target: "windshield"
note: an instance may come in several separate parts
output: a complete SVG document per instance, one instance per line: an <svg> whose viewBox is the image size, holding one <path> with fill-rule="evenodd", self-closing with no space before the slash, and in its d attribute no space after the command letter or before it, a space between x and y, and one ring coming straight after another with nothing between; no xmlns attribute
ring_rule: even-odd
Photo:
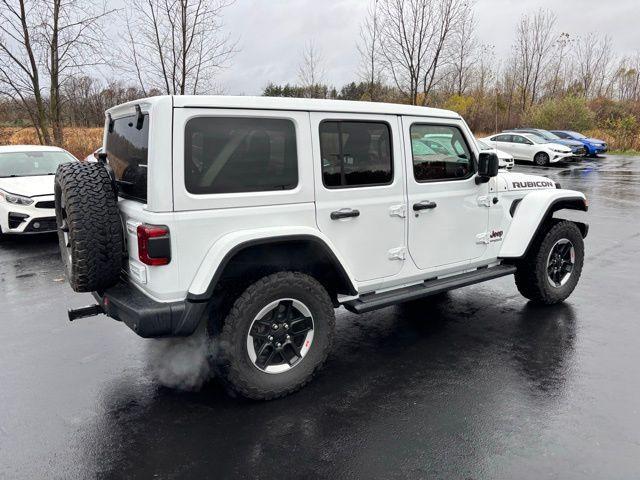
<svg viewBox="0 0 640 480"><path fill-rule="evenodd" d="M583 139L587 138L586 136L576 132L568 132L569 134L575 138L579 139Z"/></svg>
<svg viewBox="0 0 640 480"><path fill-rule="evenodd" d="M560 137L550 132L546 131L536 131L535 134L547 140L558 140L561 138Z"/></svg>
<svg viewBox="0 0 640 480"><path fill-rule="evenodd" d="M54 175L59 165L65 163L75 161L75 158L66 152L60 151L28 151L26 152L20 152L0 153L0 177L18 177L31 176Z"/></svg>
<svg viewBox="0 0 640 480"><path fill-rule="evenodd" d="M481 140L476 139L478 145L481 151L482 150L491 150L492 148L484 142Z"/></svg>

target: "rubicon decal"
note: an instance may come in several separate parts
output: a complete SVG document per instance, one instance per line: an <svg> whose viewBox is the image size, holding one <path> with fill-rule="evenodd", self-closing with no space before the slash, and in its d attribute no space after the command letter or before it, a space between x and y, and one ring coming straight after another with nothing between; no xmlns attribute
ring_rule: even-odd
<svg viewBox="0 0 640 480"><path fill-rule="evenodd" d="M551 181L521 181L523 182L516 181L512 181L512 188L516 189L533 188L542 188L555 187L555 183Z"/></svg>

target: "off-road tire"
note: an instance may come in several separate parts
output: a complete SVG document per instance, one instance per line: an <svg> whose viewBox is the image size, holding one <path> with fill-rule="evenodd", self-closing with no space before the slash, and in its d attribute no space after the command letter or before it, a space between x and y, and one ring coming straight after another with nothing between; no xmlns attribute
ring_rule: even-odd
<svg viewBox="0 0 640 480"><path fill-rule="evenodd" d="M550 161L549 155L544 152L538 152L534 157L534 163L539 166L548 166Z"/></svg>
<svg viewBox="0 0 640 480"><path fill-rule="evenodd" d="M118 280L122 268L123 238L122 225L112 181L105 166L100 163L69 162L62 165L58 168L55 178L55 204L59 243L62 259L69 284L77 292L101 291L115 284Z"/></svg>
<svg viewBox="0 0 640 480"><path fill-rule="evenodd" d="M563 220L546 224L546 227L541 230L533 241L525 257L517 266L517 270L515 274L515 283L520 293L525 297L536 303L551 305L564 301L574 290L579 280L584 262L584 244L581 232L575 223ZM575 252L575 264L567 283L559 287L552 286L547 279L547 261L552 248L559 239L568 239L573 244Z"/></svg>
<svg viewBox="0 0 640 480"><path fill-rule="evenodd" d="M213 340L218 342L219 352L216 360L216 370L220 375L227 391L233 396L237 395L256 400L268 400L284 396L296 391L309 382L325 361L333 343L335 323L335 312L330 298L324 287L315 279L305 274L297 272L279 272L262 278L251 285L236 299L224 321L221 333ZM311 311L314 325L313 341L309 350L299 363L286 372L273 374L259 370L252 362L247 351L246 338L254 318L267 304L281 298L291 298L302 302Z"/></svg>

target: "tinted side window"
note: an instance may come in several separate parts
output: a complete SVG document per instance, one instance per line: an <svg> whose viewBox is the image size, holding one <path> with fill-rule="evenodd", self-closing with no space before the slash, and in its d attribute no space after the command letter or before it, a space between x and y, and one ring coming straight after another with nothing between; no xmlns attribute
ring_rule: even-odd
<svg viewBox="0 0 640 480"><path fill-rule="evenodd" d="M141 128L137 129L137 115L114 119L112 126L107 132L106 149L108 164L113 169L115 177L118 182L118 190L123 196L142 201L147 201L147 178L149 119L149 115L144 115L143 122Z"/></svg>
<svg viewBox="0 0 640 480"><path fill-rule="evenodd" d="M386 184L391 183L393 178L390 128L388 124L375 122L335 121L325 121L320 124L320 142L323 183L327 188L339 188Z"/></svg>
<svg viewBox="0 0 640 480"><path fill-rule="evenodd" d="M526 138L522 136L518 135L514 135L513 137L513 141L514 143L523 144L530 144L533 143Z"/></svg>
<svg viewBox="0 0 640 480"><path fill-rule="evenodd" d="M413 124L410 131L411 137L414 177L418 182L467 178L475 171L473 159L471 152L460 130L452 126Z"/></svg>
<svg viewBox="0 0 640 480"><path fill-rule="evenodd" d="M512 142L512 136L510 135L499 135L493 138L496 141L509 143Z"/></svg>
<svg viewBox="0 0 640 480"><path fill-rule="evenodd" d="M206 117L199 117L188 120L185 131L185 182L188 192L198 194L233 193L245 192L287 190L295 188L298 183L298 172L295 127L291 120L266 118Z"/></svg>

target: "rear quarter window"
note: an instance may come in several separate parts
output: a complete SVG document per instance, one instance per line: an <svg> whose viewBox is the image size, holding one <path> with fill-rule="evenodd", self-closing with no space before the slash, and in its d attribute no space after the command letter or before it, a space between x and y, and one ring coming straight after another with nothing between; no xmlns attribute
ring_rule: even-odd
<svg viewBox="0 0 640 480"><path fill-rule="evenodd" d="M298 184L298 167L295 126L291 120L273 118L219 117L197 117L188 121L185 128L185 185L188 192L196 194L212 194L275 191L295 189Z"/></svg>

